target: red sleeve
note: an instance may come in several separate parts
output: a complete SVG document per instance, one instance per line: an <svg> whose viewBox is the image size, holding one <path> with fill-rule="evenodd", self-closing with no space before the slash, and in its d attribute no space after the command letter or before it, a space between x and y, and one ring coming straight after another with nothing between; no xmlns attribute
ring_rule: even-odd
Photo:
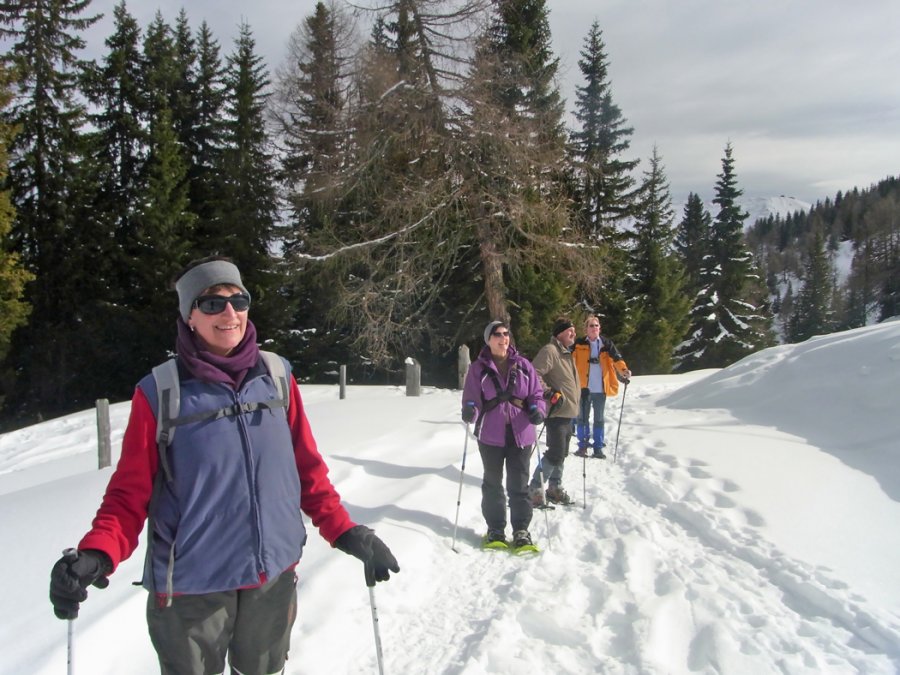
<svg viewBox="0 0 900 675"><path fill-rule="evenodd" d="M124 435L120 459L107 487L101 504L93 521L91 529L79 543L78 549L97 549L107 554L112 562L113 570L133 553L138 544L138 538L144 526L158 463L158 453L155 440L156 430L156 420L148 401L140 388L136 388L132 401L129 420Z"/></svg>
<svg viewBox="0 0 900 675"><path fill-rule="evenodd" d="M291 376L290 402L288 412L288 420L291 430L297 467L301 483L301 509L310 517L322 536L331 544L344 532L355 525L340 500L340 496L332 484L328 476L328 468L318 450L307 419L296 380Z"/></svg>

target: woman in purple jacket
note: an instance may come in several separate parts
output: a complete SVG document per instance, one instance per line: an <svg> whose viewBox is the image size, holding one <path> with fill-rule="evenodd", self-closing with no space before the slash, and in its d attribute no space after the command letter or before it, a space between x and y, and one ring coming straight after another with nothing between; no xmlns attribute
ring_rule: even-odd
<svg viewBox="0 0 900 675"><path fill-rule="evenodd" d="M528 529L532 516L532 506L527 489L531 451L536 439L535 426L543 422L546 410L541 384L531 363L510 345L510 331L508 322L496 320L488 324L484 332L485 346L469 368L464 386L462 402L462 418L467 425L475 421L475 432L484 468L482 487L482 512L488 527L483 546L491 548L508 548L505 533L507 521L502 477L504 462L506 466L506 489L513 533L512 547L533 546Z"/></svg>

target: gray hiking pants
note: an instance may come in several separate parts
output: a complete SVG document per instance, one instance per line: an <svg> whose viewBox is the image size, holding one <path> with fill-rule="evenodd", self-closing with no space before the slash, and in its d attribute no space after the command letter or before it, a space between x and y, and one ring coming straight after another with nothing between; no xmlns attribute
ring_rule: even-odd
<svg viewBox="0 0 900 675"><path fill-rule="evenodd" d="M226 658L233 671L245 675L270 675L283 672L289 647L290 634L296 615L296 574L289 570L261 587L198 595L173 596L171 607L158 607L156 594L148 594L147 621L152 643L158 655L162 675L217 675L225 672Z"/></svg>
<svg viewBox="0 0 900 675"><path fill-rule="evenodd" d="M530 456L530 449L519 448L513 445L498 447L478 442L484 468L482 487L482 510L488 529L504 531L507 523L507 494L510 514L510 520L513 530L527 530L532 518L532 505L527 493L527 486ZM504 463L506 468L506 496L503 487L503 473Z"/></svg>

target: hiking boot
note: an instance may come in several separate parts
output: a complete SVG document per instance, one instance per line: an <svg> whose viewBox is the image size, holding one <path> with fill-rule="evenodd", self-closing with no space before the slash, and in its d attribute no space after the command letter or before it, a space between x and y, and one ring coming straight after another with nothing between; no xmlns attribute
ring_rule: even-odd
<svg viewBox="0 0 900 675"><path fill-rule="evenodd" d="M575 456L582 457L586 457L587 455L587 448L585 447L580 447L572 454Z"/></svg>
<svg viewBox="0 0 900 675"><path fill-rule="evenodd" d="M553 504L569 505L574 504L574 500L559 486L549 486L546 492L546 497L547 501Z"/></svg>
<svg viewBox="0 0 900 675"><path fill-rule="evenodd" d="M531 502L533 507L539 507L544 505L544 497L543 492L540 486L529 486L528 491L528 496Z"/></svg>
<svg viewBox="0 0 900 675"><path fill-rule="evenodd" d="M513 548L519 548L525 546L533 546L533 543L530 534L527 530L518 530L513 533L513 539L512 544Z"/></svg>
<svg viewBox="0 0 900 675"><path fill-rule="evenodd" d="M593 458L602 459L606 459L606 455L600 447L594 449L592 456Z"/></svg>
<svg viewBox="0 0 900 675"><path fill-rule="evenodd" d="M505 532L502 530L493 529L489 529L487 533L484 538L484 544L493 544L499 542L504 544L508 543L506 541Z"/></svg>

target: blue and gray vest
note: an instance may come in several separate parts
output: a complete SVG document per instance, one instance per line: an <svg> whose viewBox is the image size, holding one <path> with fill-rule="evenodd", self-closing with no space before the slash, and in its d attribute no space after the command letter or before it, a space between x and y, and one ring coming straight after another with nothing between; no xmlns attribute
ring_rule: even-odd
<svg viewBox="0 0 900 675"><path fill-rule="evenodd" d="M270 580L299 561L306 538L300 507L301 488L287 416L287 388L277 386L263 358L247 374L238 392L225 384L200 381L179 368L180 403L172 439L160 444L160 462L148 516L149 535L147 560L142 585L150 591L167 594L202 594L258 585L263 575ZM168 396L166 391L159 393L153 373L138 383L159 420L159 398ZM290 365L282 359L289 374Z"/></svg>

